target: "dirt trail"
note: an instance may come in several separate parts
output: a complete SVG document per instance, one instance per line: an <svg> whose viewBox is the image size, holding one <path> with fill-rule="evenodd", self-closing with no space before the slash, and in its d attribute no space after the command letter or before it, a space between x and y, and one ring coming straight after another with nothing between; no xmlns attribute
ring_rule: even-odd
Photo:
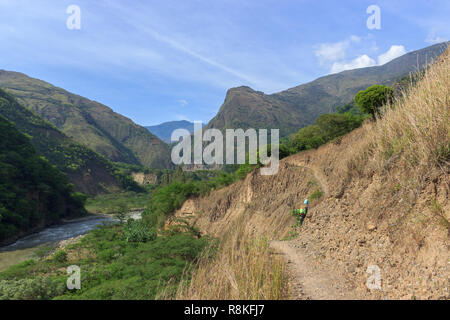
<svg viewBox="0 0 450 320"><path fill-rule="evenodd" d="M313 165L310 161L310 157L307 155L302 155L300 156L295 156L287 158L286 159L286 164L293 165L291 166L304 167L309 169L312 171L324 194L328 194L329 193L329 189L326 176L323 173L319 168Z"/></svg>
<svg viewBox="0 0 450 320"><path fill-rule="evenodd" d="M308 250L305 242L294 240L290 241L272 241L271 247L283 255L288 265L288 270L290 278L291 299L308 300L339 300L356 299L356 295L352 293L352 287L350 283L346 281L343 276L330 271L328 268L324 267L314 259L313 255Z"/></svg>
<svg viewBox="0 0 450 320"><path fill-rule="evenodd" d="M288 270L290 278L291 298L305 300L305 299L322 300L356 299L356 295L352 291L352 287L342 274L336 274L336 271L332 271L319 263L313 253L308 248L308 240L302 238L301 229L298 238L290 241L272 241L270 246L283 255L288 265ZM326 177L321 170L310 163L308 155L300 157L292 157L286 159L286 163L298 167L304 167L312 171L313 174L325 195L329 195L329 189Z"/></svg>

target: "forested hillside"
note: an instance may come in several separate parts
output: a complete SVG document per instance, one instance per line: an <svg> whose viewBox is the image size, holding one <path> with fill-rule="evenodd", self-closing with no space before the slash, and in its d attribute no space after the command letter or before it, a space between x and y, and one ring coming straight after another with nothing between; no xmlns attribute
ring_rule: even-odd
<svg viewBox="0 0 450 320"><path fill-rule="evenodd" d="M0 87L17 98L20 103L44 119L50 122L57 128L80 144L85 146L103 155L111 161L142 165L157 168L167 168L171 166L169 150L168 146L144 128L136 124L129 119L114 112L110 108L99 103L74 94L43 81L31 78L21 73L0 70Z"/></svg>
<svg viewBox="0 0 450 320"><path fill-rule="evenodd" d="M64 174L36 153L28 137L17 130L13 124L7 121L4 117L0 116L0 243L10 241L28 232L56 222L63 218L78 216L85 214L84 205L84 195L73 192L73 186L68 181Z"/></svg>
<svg viewBox="0 0 450 320"><path fill-rule="evenodd" d="M76 190L89 195L93 195L109 191L118 191L127 187L126 177L118 173L112 163L102 156L68 137L53 126L19 104L13 96L0 89L0 114L8 120L14 123L18 130L30 136L33 145L38 153L43 156L59 169L67 175L69 179L75 186Z"/></svg>

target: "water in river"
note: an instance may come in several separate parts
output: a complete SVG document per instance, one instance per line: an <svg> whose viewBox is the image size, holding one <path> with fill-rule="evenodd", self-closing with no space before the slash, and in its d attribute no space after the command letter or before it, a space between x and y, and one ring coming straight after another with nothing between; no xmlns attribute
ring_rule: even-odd
<svg viewBox="0 0 450 320"><path fill-rule="evenodd" d="M0 247L0 252L20 250L23 249L36 247L43 244L50 243L75 237L86 233L102 223L112 222L113 220L108 217L93 217L95 218L84 219L55 226L49 227L41 231L22 238L10 245L4 247Z"/></svg>
<svg viewBox="0 0 450 320"><path fill-rule="evenodd" d="M33 257L33 252L40 246L53 243L82 235L87 233L103 223L112 223L115 221L112 217L102 216L95 216L77 220L59 225L55 226L49 227L41 231L22 238L10 245L2 247L0 247L0 272L10 266ZM140 219L142 212L138 211L139 212L130 212L127 216L134 219Z"/></svg>

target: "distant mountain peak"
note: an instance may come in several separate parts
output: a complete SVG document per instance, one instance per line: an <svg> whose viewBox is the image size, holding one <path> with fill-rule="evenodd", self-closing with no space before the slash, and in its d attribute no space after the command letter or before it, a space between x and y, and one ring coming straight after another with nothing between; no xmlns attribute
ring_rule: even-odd
<svg viewBox="0 0 450 320"><path fill-rule="evenodd" d="M179 120L175 121L170 121L159 124L159 125L148 126L144 127L164 142L169 143L171 142L171 135L174 130L179 129L185 129L192 133L194 132L194 123L186 120Z"/></svg>
<svg viewBox="0 0 450 320"><path fill-rule="evenodd" d="M422 68L442 54L447 47L448 41L408 53L389 62L384 65L343 71L339 73L327 75L310 82L273 94L265 94L246 86L235 87L228 90L224 101L217 114L208 124L205 128L216 128L222 130L226 128L278 128L282 136L288 135L307 125L312 124L321 114L333 112L337 106L349 103L357 92L375 84L391 85L397 80L410 73Z"/></svg>
<svg viewBox="0 0 450 320"><path fill-rule="evenodd" d="M64 133L79 143L103 155L113 161L164 169L171 167L170 154L168 146L145 129L124 116L116 113L110 108L102 104L72 93L41 80L32 78L22 73L1 70L0 75L0 86L14 96L24 106L52 124Z"/></svg>

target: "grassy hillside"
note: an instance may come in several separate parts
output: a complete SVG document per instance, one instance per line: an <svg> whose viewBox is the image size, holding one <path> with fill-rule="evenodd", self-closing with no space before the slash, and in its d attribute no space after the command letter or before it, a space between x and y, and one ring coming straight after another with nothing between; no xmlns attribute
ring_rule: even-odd
<svg viewBox="0 0 450 320"><path fill-rule="evenodd" d="M109 191L118 191L127 187L126 183L126 177L118 173L114 165L104 157L71 139L61 132L55 127L19 104L13 96L0 89L0 115L14 123L18 130L26 134L31 138L31 142L39 154L43 156L59 169L67 175L69 179L75 186L76 190L89 195L93 195Z"/></svg>
<svg viewBox="0 0 450 320"><path fill-rule="evenodd" d="M434 65L429 68L413 88L406 90L401 98L386 107L376 121L368 121L341 139L324 145L315 150L304 151L281 160L279 172L273 176L265 177L254 171L244 180L223 189L214 191L205 197L190 199L175 213L173 220L187 220L203 234L219 237L222 244L215 259L200 261L193 277L178 293L178 299L212 299L261 297L263 293L274 296L279 292L281 277L276 277L262 282L263 274L278 275L281 267L277 260L282 253L289 262L287 268L291 278L289 288L290 297L304 299L448 299L448 247L450 231L450 107L450 49ZM369 290L367 286L368 268L374 265L380 269L382 290ZM303 225L299 228L290 212L301 205L306 197L310 199L310 207ZM257 244L261 239L269 241L276 254L265 253ZM238 229L241 236L235 238Z"/></svg>
<svg viewBox="0 0 450 320"><path fill-rule="evenodd" d="M384 65L347 71L322 77L312 82L289 89L278 93L269 95L254 90L248 87L241 87L230 89L227 93L225 100L218 113L206 127L219 129L234 128L279 128L281 136L285 136L313 123L321 114L333 112L337 106L344 105L351 102L357 92L375 84L391 85L397 80L425 65L441 54L445 49L445 45L439 44L404 55Z"/></svg>
<svg viewBox="0 0 450 320"><path fill-rule="evenodd" d="M148 167L163 168L170 167L170 156L168 146L144 128L135 124L129 119L114 112L108 107L69 92L40 80L31 78L23 74L14 72L0 71L0 87L4 89L16 97L20 103L44 119L50 122L61 131L79 143L103 155L112 161L143 165Z"/></svg>
<svg viewBox="0 0 450 320"><path fill-rule="evenodd" d="M0 116L0 244L14 239L28 232L58 221L62 218L84 215L84 199L82 195L73 193L73 187L68 181L65 175L36 153L28 137L18 131L12 123Z"/></svg>

